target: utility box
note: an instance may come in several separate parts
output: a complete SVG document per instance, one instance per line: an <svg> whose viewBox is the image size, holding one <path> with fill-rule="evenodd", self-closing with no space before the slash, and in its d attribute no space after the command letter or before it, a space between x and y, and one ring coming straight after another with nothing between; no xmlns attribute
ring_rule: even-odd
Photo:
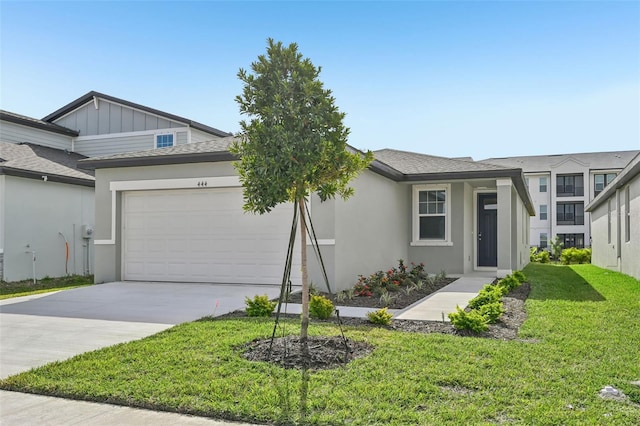
<svg viewBox="0 0 640 426"><path fill-rule="evenodd" d="M91 239L93 236L94 230L93 226L89 225L82 225L81 230L81 235L83 239Z"/></svg>

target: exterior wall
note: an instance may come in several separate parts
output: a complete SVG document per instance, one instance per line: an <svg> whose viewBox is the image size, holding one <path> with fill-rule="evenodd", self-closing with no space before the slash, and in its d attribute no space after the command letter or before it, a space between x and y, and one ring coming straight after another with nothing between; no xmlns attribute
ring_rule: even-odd
<svg viewBox="0 0 640 426"><path fill-rule="evenodd" d="M196 129L191 128L191 139L190 143L192 143L210 141L218 138L219 137L201 131Z"/></svg>
<svg viewBox="0 0 640 426"><path fill-rule="evenodd" d="M474 205L474 191L470 184L466 183L464 185L464 199L463 204L465 207L466 211L463 218L463 242L464 246L463 253L463 274L472 273L474 269L474 263L475 249L474 245L476 241L475 235L473 231L474 227L474 217L473 210L469 207Z"/></svg>
<svg viewBox="0 0 640 426"><path fill-rule="evenodd" d="M335 216L336 202L341 202L331 198L322 203L317 195L311 195L309 204L312 224L317 236L320 251L332 292L335 290L335 227ZM325 289L324 278L320 263L315 254L309 242L307 254L309 279L316 288ZM307 241L311 241L311 236L309 236Z"/></svg>
<svg viewBox="0 0 640 426"><path fill-rule="evenodd" d="M469 240L467 235L473 233L473 228L465 229L465 224L473 223L473 202L466 204L469 195L464 182L456 182L451 184L451 210L450 215L451 225L450 230L452 244L447 246L413 246L409 248L409 261L416 263L424 262L428 273L437 273L443 270L450 274L460 274L469 269L467 263L473 261L474 255L469 259L467 252ZM408 242L412 240L411 219L413 213L411 210L412 206L410 198L407 203L406 216L409 223L407 233ZM466 218L471 216L471 222Z"/></svg>
<svg viewBox="0 0 640 426"><path fill-rule="evenodd" d="M514 223L513 246L514 250L512 253L512 270L514 271L523 269L529 262L530 234L530 217L524 204L517 194L514 187L512 195L514 205Z"/></svg>
<svg viewBox="0 0 640 426"><path fill-rule="evenodd" d="M99 99L97 108L93 101L90 102L67 115L55 120L56 124L78 131L81 136L111 134L184 127L186 123L179 123L125 106Z"/></svg>
<svg viewBox="0 0 640 426"><path fill-rule="evenodd" d="M98 136L84 137L77 138L74 143L74 151L85 156L90 157L109 155L130 152L149 150L155 148L155 131L146 131L126 134L111 134ZM188 128L175 129L175 145L186 144L188 140Z"/></svg>
<svg viewBox="0 0 640 426"><path fill-rule="evenodd" d="M22 143L26 142L35 144L65 150L63 149L71 150L72 146L72 138L69 136L21 125L5 121L0 122L0 141L10 143Z"/></svg>
<svg viewBox="0 0 640 426"><path fill-rule="evenodd" d="M3 200L4 212L2 216L4 221L3 245L4 257L4 280L11 281L33 278L33 259L31 251L35 251L35 271L37 279L47 276L65 276L65 240L60 234L64 235L69 243L70 256L67 269L68 274L82 274L86 272L86 261L93 257L93 244L86 245L86 241L81 238L81 225L93 225L94 213L94 203L93 188L3 175L4 187ZM93 271L93 265L90 261L88 273ZM8 199L11 203L4 203Z"/></svg>
<svg viewBox="0 0 640 426"><path fill-rule="evenodd" d="M540 233L547 233L547 242L554 238L551 234L551 227L552 217L555 217L555 207L551 202L551 191L552 183L550 173L527 173L528 187L531 198L536 212L536 216L530 219L530 245L533 247L540 247ZM540 192L540 178L546 178L547 182L547 192ZM540 217L541 205L547 205L547 219L543 221Z"/></svg>
<svg viewBox="0 0 640 426"><path fill-rule="evenodd" d="M3 275L4 267L4 243L5 239L4 234L5 223L4 218L4 212L6 204L5 191L5 175L0 175L0 281L4 280L4 273Z"/></svg>
<svg viewBox="0 0 640 426"><path fill-rule="evenodd" d="M95 204L96 208L95 227L95 239L98 240L95 246L95 283L114 281L121 279L121 203L121 193L117 193L115 210L112 205L112 194L110 190L110 183L120 181L166 179L211 177L226 176L235 176L236 174L231 162L222 162L218 163L202 163L156 166L131 167L96 170ZM112 211L116 212L115 243L103 243L111 239L112 229Z"/></svg>
<svg viewBox="0 0 640 426"><path fill-rule="evenodd" d="M634 277L640 279L640 235L640 174L628 183L630 199L626 200L626 186L618 190L607 200L591 212L591 229L593 238L592 255L592 263L601 267L619 271ZM631 225L630 232L630 240L626 242L626 224L624 218L628 211L630 205L630 221ZM611 204L611 239L609 243L609 228L608 224L609 200Z"/></svg>
<svg viewBox="0 0 640 426"><path fill-rule="evenodd" d="M352 287L358 279L358 275L365 275L397 265L399 259L412 260L408 251L410 238L411 210L410 186L397 183L370 171L364 171L351 184L356 194L347 200L336 199L334 203L335 208L334 227L335 244L334 251L335 272L334 279L336 290L342 290Z"/></svg>

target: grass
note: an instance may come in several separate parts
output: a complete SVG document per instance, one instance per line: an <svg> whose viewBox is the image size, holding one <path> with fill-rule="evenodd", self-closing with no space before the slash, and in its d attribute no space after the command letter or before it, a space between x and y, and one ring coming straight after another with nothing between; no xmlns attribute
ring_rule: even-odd
<svg viewBox="0 0 640 426"><path fill-rule="evenodd" d="M208 319L184 324L139 341L114 346L8 378L0 383L1 388L238 420L294 424L488 424L497 423L536 424L640 424L640 388L629 383L640 378L640 281L589 265L562 266L531 264L524 271L533 287L526 305L529 317L521 329L520 340L504 341L434 334L426 335L390 331L383 328L347 328L344 333L352 339L368 341L376 347L373 353L342 368L304 374L263 363L244 361L236 347L254 339L270 335L273 324L268 318ZM602 400L597 391L611 384L630 396L631 402ZM310 333L336 335L339 331L334 325L312 324ZM304 415L300 409L303 385L309 385ZM287 332L295 333L298 325L286 323Z"/></svg>
<svg viewBox="0 0 640 426"><path fill-rule="evenodd" d="M12 282L8 282L0 281L0 300L10 298L30 295L43 293L79 287L93 284L93 275L87 276L72 275L70 276L55 278L46 277L36 281L35 285L32 280L27 280Z"/></svg>

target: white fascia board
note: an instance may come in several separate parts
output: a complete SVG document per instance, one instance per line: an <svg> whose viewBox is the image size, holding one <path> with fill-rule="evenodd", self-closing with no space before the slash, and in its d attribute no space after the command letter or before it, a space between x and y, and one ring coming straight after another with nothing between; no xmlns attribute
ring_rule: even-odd
<svg viewBox="0 0 640 426"><path fill-rule="evenodd" d="M179 128L167 128L151 130L128 132L112 133L97 135L80 136L74 139L77 142L96 140L109 139L126 137L130 137L151 135L171 133L188 132L190 127L181 127Z"/></svg>

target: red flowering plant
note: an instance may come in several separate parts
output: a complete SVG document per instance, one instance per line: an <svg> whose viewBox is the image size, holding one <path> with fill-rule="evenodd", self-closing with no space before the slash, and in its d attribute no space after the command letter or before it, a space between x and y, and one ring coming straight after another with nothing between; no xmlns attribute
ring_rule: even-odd
<svg viewBox="0 0 640 426"><path fill-rule="evenodd" d="M401 258L397 267L393 267L386 271L379 271L374 273L367 277L360 275L357 282L354 287L354 295L364 297L379 296L386 292L398 291L400 289L414 284L422 280L426 279L428 275L425 270L424 263L416 265L412 262L410 270Z"/></svg>

